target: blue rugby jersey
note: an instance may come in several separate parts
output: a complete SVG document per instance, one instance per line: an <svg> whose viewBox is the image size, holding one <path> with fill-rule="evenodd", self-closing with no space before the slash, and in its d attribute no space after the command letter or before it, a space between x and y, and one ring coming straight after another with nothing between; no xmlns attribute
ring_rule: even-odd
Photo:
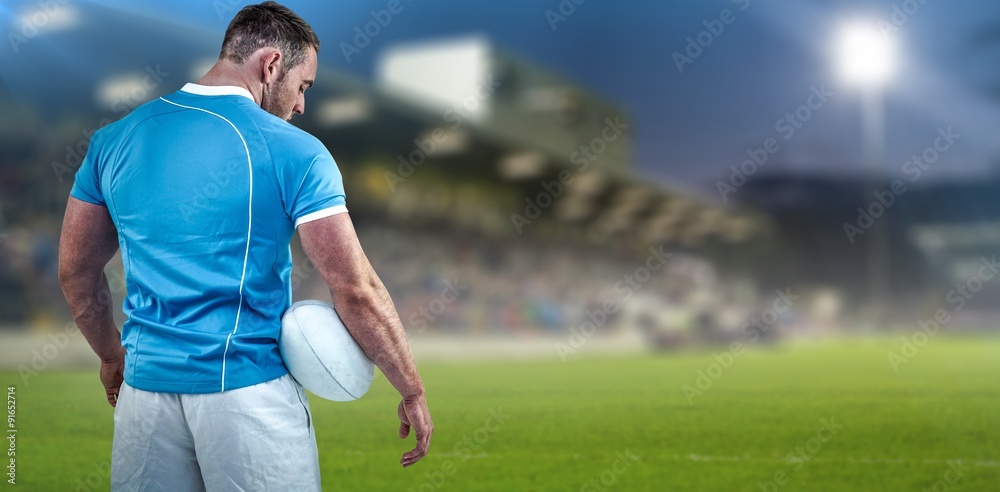
<svg viewBox="0 0 1000 492"><path fill-rule="evenodd" d="M122 307L128 318L122 329L122 342L127 352L124 377L129 386L149 391L184 393L220 392L268 381L288 373L277 348L281 315L291 303L290 277L292 265L289 243L297 225L347 211L342 177L332 156L318 139L260 108L245 88L187 84L179 91L142 105L126 117L97 131L76 175L71 197L106 207L117 229L128 293Z"/></svg>

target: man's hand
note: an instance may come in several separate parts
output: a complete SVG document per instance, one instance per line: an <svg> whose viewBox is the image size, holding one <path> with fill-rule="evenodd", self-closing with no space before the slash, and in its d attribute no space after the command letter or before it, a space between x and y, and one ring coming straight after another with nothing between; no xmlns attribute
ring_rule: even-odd
<svg viewBox="0 0 1000 492"><path fill-rule="evenodd" d="M116 407L118 396L123 379L124 364L126 352L124 348L121 348L120 353L109 359L101 359L100 378L105 388L108 401L111 406Z"/></svg>
<svg viewBox="0 0 1000 492"><path fill-rule="evenodd" d="M433 425L427 405L425 395L414 397L406 397L400 403L398 409L398 415L401 422L399 430L399 436L404 439L409 435L411 426L415 429L416 439L416 447L402 456L401 463L404 468L413 465L427 454L430 444L431 435L433 431Z"/></svg>

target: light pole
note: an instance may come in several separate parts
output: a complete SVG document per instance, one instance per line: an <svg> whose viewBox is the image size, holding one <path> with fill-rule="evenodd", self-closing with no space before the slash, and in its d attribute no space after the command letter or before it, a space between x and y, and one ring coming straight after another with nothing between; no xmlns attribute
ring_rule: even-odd
<svg viewBox="0 0 1000 492"><path fill-rule="evenodd" d="M865 163L867 172L865 200L871 200L882 180L885 169L885 125L883 99L884 88L895 70L895 47L890 39L882 33L875 22L854 22L843 25L839 33L836 48L837 68L842 81L860 89L862 105L862 133ZM879 221L868 230L867 253L867 289L873 322L881 322L888 302L888 289L890 276L888 209Z"/></svg>

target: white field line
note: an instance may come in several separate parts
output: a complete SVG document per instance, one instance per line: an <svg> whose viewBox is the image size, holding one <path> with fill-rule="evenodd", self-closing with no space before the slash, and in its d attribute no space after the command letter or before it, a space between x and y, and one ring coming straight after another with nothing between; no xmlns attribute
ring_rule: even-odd
<svg viewBox="0 0 1000 492"><path fill-rule="evenodd" d="M840 458L829 458L812 456L808 461L832 462L842 462L862 464L946 464L953 462L979 467L989 468L1000 467L1000 461L994 460L945 459L915 459L893 458L856 458L852 457ZM788 458L755 458L748 455L738 456L712 456L689 454L687 455L673 455L668 458L678 461L770 461L790 463L797 463L807 460Z"/></svg>

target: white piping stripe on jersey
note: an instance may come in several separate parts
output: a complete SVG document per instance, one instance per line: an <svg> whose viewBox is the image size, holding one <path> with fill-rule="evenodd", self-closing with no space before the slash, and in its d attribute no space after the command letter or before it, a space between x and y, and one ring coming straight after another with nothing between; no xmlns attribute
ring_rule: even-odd
<svg viewBox="0 0 1000 492"><path fill-rule="evenodd" d="M161 97L160 100L172 105L183 108L201 111L219 118L229 124L234 130L242 141L247 157L250 181L248 214L248 227L245 253L242 272L239 287L239 303L233 330L227 337L223 357L221 383L221 391L225 391L225 379L226 357L231 338L236 332L238 328L243 300L243 289L246 275L251 237L252 225L253 181L253 169L251 157L247 143L243 136L236 126L228 119L216 113L202 108L187 106L172 102Z"/></svg>
<svg viewBox="0 0 1000 492"><path fill-rule="evenodd" d="M297 228L302 224L338 214L348 212L346 205L335 205L335 206L324 209L304 215L295 220L294 226Z"/></svg>

